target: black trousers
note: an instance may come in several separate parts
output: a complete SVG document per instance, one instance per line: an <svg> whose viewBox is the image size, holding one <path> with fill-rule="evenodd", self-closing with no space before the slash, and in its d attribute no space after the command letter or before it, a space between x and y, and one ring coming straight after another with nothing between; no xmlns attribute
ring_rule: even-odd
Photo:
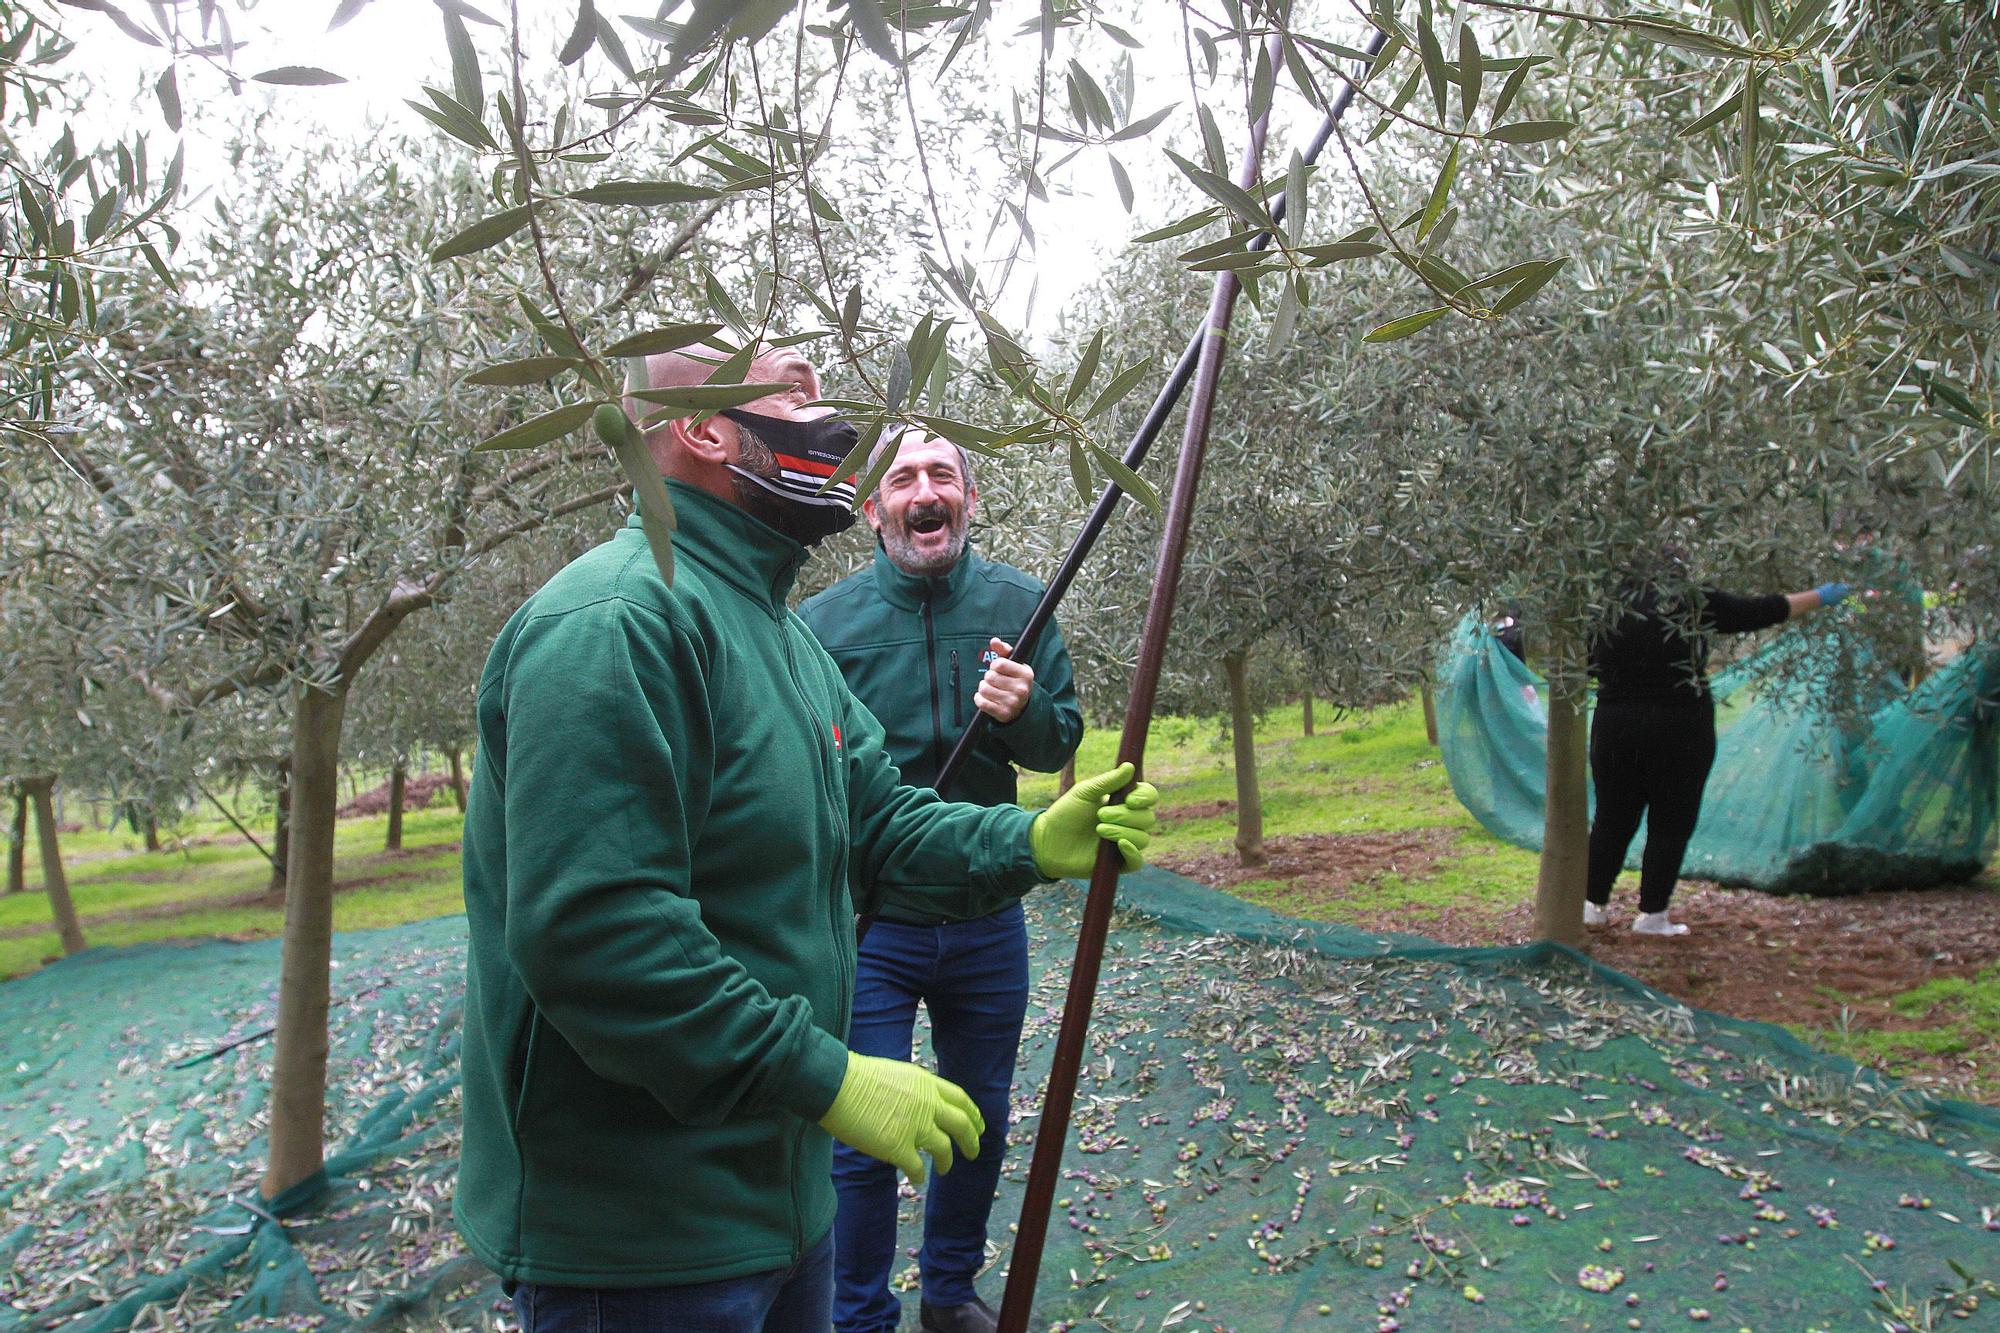
<svg viewBox="0 0 2000 1333"><path fill-rule="evenodd" d="M1590 751L1596 805L1590 835L1587 897L1600 907L1608 902L1631 841L1644 818L1649 835L1642 860L1639 908L1648 914L1667 910L1688 844L1696 827L1706 780L1716 755L1713 702L1698 703L1616 703L1599 706L1592 721Z"/></svg>

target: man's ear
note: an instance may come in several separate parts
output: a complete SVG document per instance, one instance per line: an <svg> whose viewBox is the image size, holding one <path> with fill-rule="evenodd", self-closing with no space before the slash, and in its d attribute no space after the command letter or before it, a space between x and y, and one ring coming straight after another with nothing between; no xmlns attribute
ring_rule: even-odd
<svg viewBox="0 0 2000 1333"><path fill-rule="evenodd" d="M876 497L872 493L863 501L862 508L863 515L871 527L879 534L882 524L879 516Z"/></svg>
<svg viewBox="0 0 2000 1333"><path fill-rule="evenodd" d="M969 522L974 515L978 500L978 491L975 484L968 483L966 491L965 511Z"/></svg>
<svg viewBox="0 0 2000 1333"><path fill-rule="evenodd" d="M719 415L712 415L698 421L694 418L678 418L668 423L668 429L676 443L691 456L705 463L721 465L735 461L739 441L733 432L736 428Z"/></svg>

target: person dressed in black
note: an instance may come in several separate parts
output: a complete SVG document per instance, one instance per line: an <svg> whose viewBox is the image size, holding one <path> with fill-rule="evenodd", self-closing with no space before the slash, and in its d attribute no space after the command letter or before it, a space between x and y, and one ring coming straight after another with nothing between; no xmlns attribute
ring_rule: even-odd
<svg viewBox="0 0 2000 1333"><path fill-rule="evenodd" d="M1596 806L1590 833L1585 924L1604 925L1614 882L1643 817L1648 824L1634 932L1668 936L1687 934L1688 926L1670 920L1668 909L1688 843L1696 828L1705 784L1716 753L1714 706L1705 678L1712 635L1758 631L1843 600L1851 591L1845 583L1830 582L1800 593L1746 596L1700 586L1671 596L1650 580L1642 586L1624 614L1590 644L1590 667L1600 684L1589 742Z"/></svg>

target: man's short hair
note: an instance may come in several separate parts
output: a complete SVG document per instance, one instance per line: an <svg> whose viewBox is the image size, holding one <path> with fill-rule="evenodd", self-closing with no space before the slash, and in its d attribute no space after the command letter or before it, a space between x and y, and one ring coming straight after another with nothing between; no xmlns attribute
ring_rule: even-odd
<svg viewBox="0 0 2000 1333"><path fill-rule="evenodd" d="M959 459L962 486L969 492L974 488L974 479L970 453L963 446L952 445ZM878 443L869 458L868 471L872 472L883 450L892 446L899 451L911 433L906 433L892 441L885 440ZM878 478L874 492L879 493L881 482ZM922 436L918 438L943 439L937 436Z"/></svg>

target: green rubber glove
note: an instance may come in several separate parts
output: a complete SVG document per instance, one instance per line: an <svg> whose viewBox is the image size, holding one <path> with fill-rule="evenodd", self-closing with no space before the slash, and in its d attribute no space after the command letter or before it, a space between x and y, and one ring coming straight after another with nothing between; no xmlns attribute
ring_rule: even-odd
<svg viewBox="0 0 2000 1333"><path fill-rule="evenodd" d="M818 1123L838 1141L901 1169L914 1186L923 1184L926 1175L921 1152L930 1152L941 1175L953 1167L953 1140L968 1159L975 1158L985 1126L978 1108L961 1088L912 1063L848 1053L848 1066L833 1104Z"/></svg>
<svg viewBox="0 0 2000 1333"><path fill-rule="evenodd" d="M1105 805L1110 796L1133 779L1134 767L1130 762L1076 784L1037 817L1030 826L1030 848L1037 869L1048 878L1082 877L1092 873L1100 840L1116 843L1126 873L1144 866L1144 852L1156 823L1154 809L1159 795L1151 783L1137 782L1122 804Z"/></svg>

